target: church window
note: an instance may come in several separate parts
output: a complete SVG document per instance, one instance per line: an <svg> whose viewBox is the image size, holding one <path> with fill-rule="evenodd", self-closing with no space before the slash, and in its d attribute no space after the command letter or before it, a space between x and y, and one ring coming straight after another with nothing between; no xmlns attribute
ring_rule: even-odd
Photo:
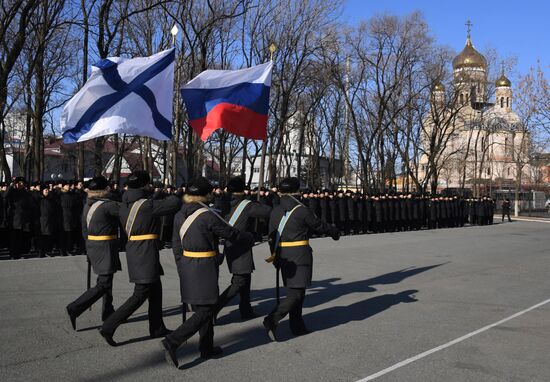
<svg viewBox="0 0 550 382"><path fill-rule="evenodd" d="M464 95L462 94L460 94L460 103L463 104L464 102Z"/></svg>
<svg viewBox="0 0 550 382"><path fill-rule="evenodd" d="M487 168L487 175L491 175L491 171L490 168Z"/></svg>
<svg viewBox="0 0 550 382"><path fill-rule="evenodd" d="M507 170L507 175L510 176L511 171L509 167Z"/></svg>
<svg viewBox="0 0 550 382"><path fill-rule="evenodd" d="M501 97L500 102L500 107L503 108L504 106L504 97Z"/></svg>
<svg viewBox="0 0 550 382"><path fill-rule="evenodd" d="M509 151L509 140L507 136L505 139L504 149L505 147L505 155L508 155Z"/></svg>
<svg viewBox="0 0 550 382"><path fill-rule="evenodd" d="M469 101L469 94L466 94L466 103L470 102Z"/></svg>
<svg viewBox="0 0 550 382"><path fill-rule="evenodd" d="M506 107L509 108L510 107L509 102L509 97L507 97L506 100Z"/></svg>

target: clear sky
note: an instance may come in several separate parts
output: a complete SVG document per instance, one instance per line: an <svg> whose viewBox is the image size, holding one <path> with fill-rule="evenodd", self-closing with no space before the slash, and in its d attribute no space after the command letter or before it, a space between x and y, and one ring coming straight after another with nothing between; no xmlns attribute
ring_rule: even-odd
<svg viewBox="0 0 550 382"><path fill-rule="evenodd" d="M367 19L373 15L387 13L398 15L405 15L417 10L422 12L434 37L439 44L446 45L458 52L464 47L466 36L466 22L469 18L472 23L472 40L476 48L481 51L488 47L495 48L500 57L517 57L517 72L524 74L539 60L547 73L550 73L550 0L385 0L347 0L342 17L343 21L354 24ZM510 77L515 77L513 72Z"/></svg>

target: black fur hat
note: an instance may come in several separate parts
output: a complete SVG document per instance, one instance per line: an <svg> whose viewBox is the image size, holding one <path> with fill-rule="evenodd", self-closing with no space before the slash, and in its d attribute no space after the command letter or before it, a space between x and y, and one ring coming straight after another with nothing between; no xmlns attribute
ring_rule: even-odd
<svg viewBox="0 0 550 382"><path fill-rule="evenodd" d="M108 187L109 183L107 179L102 176L98 176L93 178L88 182L88 189L93 191L100 190L104 190Z"/></svg>
<svg viewBox="0 0 550 382"><path fill-rule="evenodd" d="M144 187L150 183L150 178L149 174L145 171L138 170L140 171L134 171L127 179L127 186L130 188L134 189L138 189Z"/></svg>
<svg viewBox="0 0 550 382"><path fill-rule="evenodd" d="M300 185L298 178L294 177L287 177L281 181L280 186L279 184L279 189L281 193L295 193L299 191Z"/></svg>
<svg viewBox="0 0 550 382"><path fill-rule="evenodd" d="M190 195L201 196L205 196L212 192L213 188L211 184L207 179L203 177L200 177L195 180L189 185L188 186L186 190L186 193Z"/></svg>
<svg viewBox="0 0 550 382"><path fill-rule="evenodd" d="M236 193L244 192L244 190L246 185L244 179L241 177L235 177L231 179L230 180L227 185L227 190L229 193L233 193L238 192Z"/></svg>

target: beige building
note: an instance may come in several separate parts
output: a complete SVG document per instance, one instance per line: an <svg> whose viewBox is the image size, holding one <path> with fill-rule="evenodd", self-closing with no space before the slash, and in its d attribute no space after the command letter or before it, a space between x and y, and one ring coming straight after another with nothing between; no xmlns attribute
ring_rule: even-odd
<svg viewBox="0 0 550 382"><path fill-rule="evenodd" d="M433 179L436 172L438 190L446 188L472 188L476 186L496 188L511 187L515 184L520 167L522 172L524 182L528 182L527 149L529 145L529 136L521 132L519 116L513 111L513 95L511 82L502 71L499 78L493 83L488 82L487 75L488 64L486 58L473 47L469 31L465 47L453 60L453 80L448 89L440 82L433 87L431 112L424 122L423 151L419 164L419 180L424 180L427 176Z"/></svg>

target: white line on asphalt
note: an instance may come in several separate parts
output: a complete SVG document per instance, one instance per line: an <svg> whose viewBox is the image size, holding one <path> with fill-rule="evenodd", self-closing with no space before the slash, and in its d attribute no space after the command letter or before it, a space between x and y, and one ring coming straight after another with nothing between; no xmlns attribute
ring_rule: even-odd
<svg viewBox="0 0 550 382"><path fill-rule="evenodd" d="M481 328L444 344L436 347L397 363L389 367L367 377L357 381L358 382L365 382L370 381L416 361L428 356L434 353L447 348L488 330L520 316L544 305L550 303L550 299L541 302L524 310L510 316L494 323Z"/></svg>
<svg viewBox="0 0 550 382"><path fill-rule="evenodd" d="M550 220L532 219L519 218L515 218L515 220L522 221L534 222L538 222L543 223L550 224Z"/></svg>

